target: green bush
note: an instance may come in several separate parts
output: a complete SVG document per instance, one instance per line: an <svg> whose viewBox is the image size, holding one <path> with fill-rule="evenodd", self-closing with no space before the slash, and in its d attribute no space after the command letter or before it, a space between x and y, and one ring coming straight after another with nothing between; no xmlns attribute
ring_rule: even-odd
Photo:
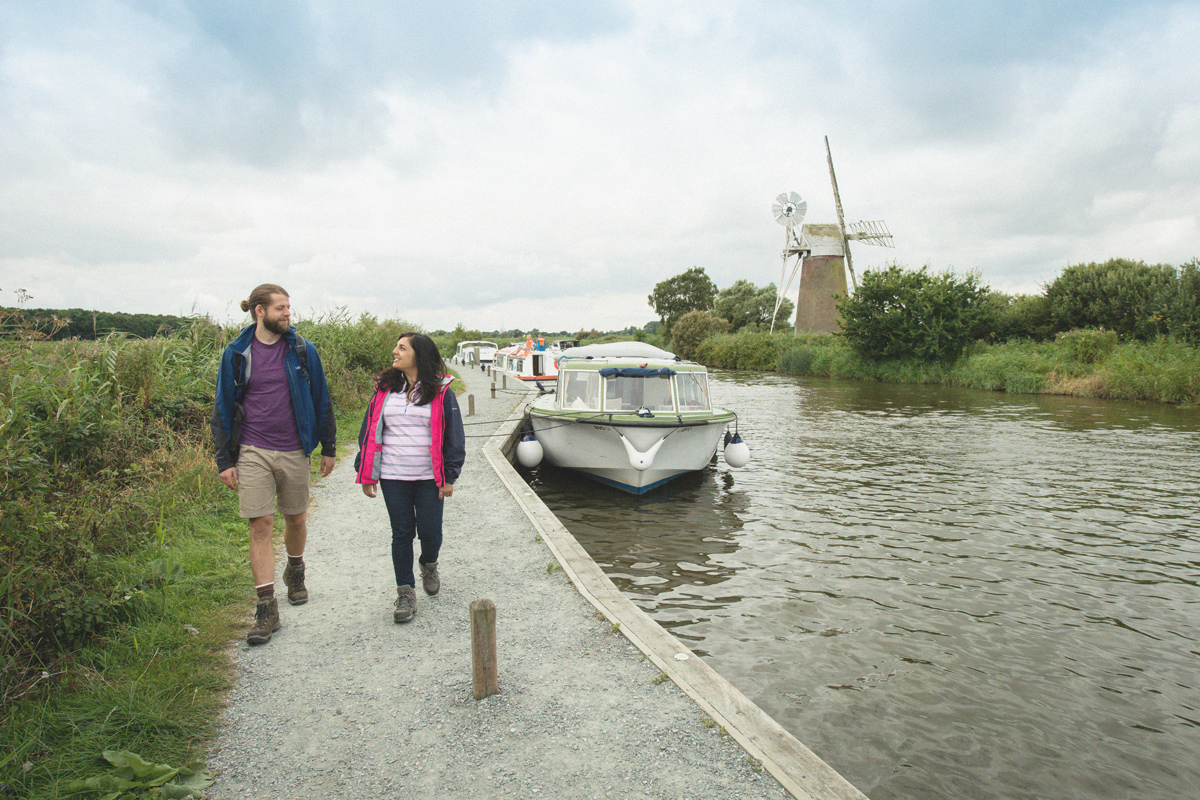
<svg viewBox="0 0 1200 800"><path fill-rule="evenodd" d="M1019 340L1043 341L1053 337L1053 322L1050 315L1048 302L1043 295L1007 295L1001 292L993 291L988 294L984 303L982 320L974 333L974 339L992 342Z"/></svg>
<svg viewBox="0 0 1200 800"><path fill-rule="evenodd" d="M745 330L739 333L717 334L702 340L694 352L695 359L709 366L728 369L771 371L778 369L780 351L793 334L771 334L765 331Z"/></svg>
<svg viewBox="0 0 1200 800"><path fill-rule="evenodd" d="M925 267L915 272L892 266L887 269L866 272L855 294L838 300L838 310L842 320L841 334L860 356L876 360L912 357L924 362L953 361L974 338L985 316L987 289L979 284L977 275L969 274L960 279L949 272L938 275L930 275Z"/></svg>
<svg viewBox="0 0 1200 800"><path fill-rule="evenodd" d="M1177 290L1170 311L1170 331L1172 335L1194 345L1200 345L1200 259L1193 259L1179 267Z"/></svg>
<svg viewBox="0 0 1200 800"><path fill-rule="evenodd" d="M1046 288L1045 295L1056 332L1087 328L1103 328L1115 331L1119 336L1147 340L1171 332L1175 301L1179 294L1179 279L1175 269L1167 265L1149 265L1124 259L1112 259L1105 262L1073 265L1068 267Z"/></svg>
<svg viewBox="0 0 1200 800"><path fill-rule="evenodd" d="M692 359L700 343L708 337L728 330L728 322L721 318L712 316L706 311L690 311L683 314L671 327L671 342L674 353L684 359Z"/></svg>
<svg viewBox="0 0 1200 800"><path fill-rule="evenodd" d="M1060 333L1054 338L1071 360L1083 364L1096 364L1105 361L1112 353L1119 339L1115 331L1099 329L1083 329Z"/></svg>

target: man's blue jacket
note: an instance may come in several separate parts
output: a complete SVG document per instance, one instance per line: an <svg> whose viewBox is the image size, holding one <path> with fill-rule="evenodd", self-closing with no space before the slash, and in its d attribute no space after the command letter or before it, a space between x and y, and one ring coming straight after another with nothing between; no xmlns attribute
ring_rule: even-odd
<svg viewBox="0 0 1200 800"><path fill-rule="evenodd" d="M285 356L285 364L291 401L303 449L307 457L320 443L322 456L334 457L336 453L336 422L323 369L314 345L296 334L295 327L290 327L284 338L288 346ZM224 350L217 379L214 409L210 424L216 448L217 471L222 472L236 465L242 418L245 414L242 401L251 372L250 345L257 325L251 324ZM305 347L305 357L300 357L299 346Z"/></svg>

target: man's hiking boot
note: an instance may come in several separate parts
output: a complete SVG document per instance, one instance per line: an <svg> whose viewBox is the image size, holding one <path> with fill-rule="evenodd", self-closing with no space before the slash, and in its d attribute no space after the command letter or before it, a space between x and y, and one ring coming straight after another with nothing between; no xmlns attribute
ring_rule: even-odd
<svg viewBox="0 0 1200 800"><path fill-rule="evenodd" d="M440 589L440 580L436 562L433 563L420 565L421 576L424 590L427 595L436 595Z"/></svg>
<svg viewBox="0 0 1200 800"><path fill-rule="evenodd" d="M289 563L283 573L283 580L287 587L288 600L290 604L295 605L304 604L308 599L308 592L304 584L305 572L305 565L302 563L298 565L293 565Z"/></svg>
<svg viewBox="0 0 1200 800"><path fill-rule="evenodd" d="M415 587L411 586L399 586L397 589L397 599L395 603L395 608L393 616L395 623L407 623L413 618L416 609L415 598Z"/></svg>
<svg viewBox="0 0 1200 800"><path fill-rule="evenodd" d="M249 644L254 645L267 643L272 638L272 634L281 628L277 602L274 597L268 597L258 600L255 611L255 622L247 634L246 639Z"/></svg>

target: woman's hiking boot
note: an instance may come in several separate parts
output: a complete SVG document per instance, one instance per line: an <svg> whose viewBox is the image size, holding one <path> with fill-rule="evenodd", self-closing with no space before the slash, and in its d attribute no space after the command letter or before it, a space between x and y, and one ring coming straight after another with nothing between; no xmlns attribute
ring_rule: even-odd
<svg viewBox="0 0 1200 800"><path fill-rule="evenodd" d="M428 595L436 595L440 589L440 580L436 562L428 564L421 564L420 568L424 592Z"/></svg>
<svg viewBox="0 0 1200 800"><path fill-rule="evenodd" d="M283 573L283 580L287 587L288 602L293 605L304 604L308 599L308 593L304 583L305 573L305 564L293 565L289 563Z"/></svg>
<svg viewBox="0 0 1200 800"><path fill-rule="evenodd" d="M269 642L273 633L279 630L281 626L276 599L272 596L258 600L255 611L255 620L246 637L247 642L252 645L263 644Z"/></svg>
<svg viewBox="0 0 1200 800"><path fill-rule="evenodd" d="M410 621L415 614L416 607L415 600L415 588L412 586L399 586L397 589L397 599L395 603L393 616L395 624L406 623Z"/></svg>

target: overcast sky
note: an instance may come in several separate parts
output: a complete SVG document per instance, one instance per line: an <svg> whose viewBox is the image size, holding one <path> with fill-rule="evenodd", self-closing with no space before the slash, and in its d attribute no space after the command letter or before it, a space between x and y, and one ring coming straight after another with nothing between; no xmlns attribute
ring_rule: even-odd
<svg viewBox="0 0 1200 800"><path fill-rule="evenodd" d="M656 283L698 265L722 288L743 277L761 286L779 279L784 232L770 213L776 195L793 190L808 200L807 222L836 222L822 138L829 135L847 221L885 219L896 249L855 245L856 272L889 264L980 273L985 284L1010 293L1036 292L1069 264L1121 257L1178 265L1200 254L1200 2L1094 0L768 2L758 0L469 2L6 0L0 3L0 305L14 305L16 289L29 291L29 306L172 314L209 313L222 322L244 319L236 304L259 282L281 283L304 317L344 309L439 328L619 329L655 318L646 300Z"/></svg>

